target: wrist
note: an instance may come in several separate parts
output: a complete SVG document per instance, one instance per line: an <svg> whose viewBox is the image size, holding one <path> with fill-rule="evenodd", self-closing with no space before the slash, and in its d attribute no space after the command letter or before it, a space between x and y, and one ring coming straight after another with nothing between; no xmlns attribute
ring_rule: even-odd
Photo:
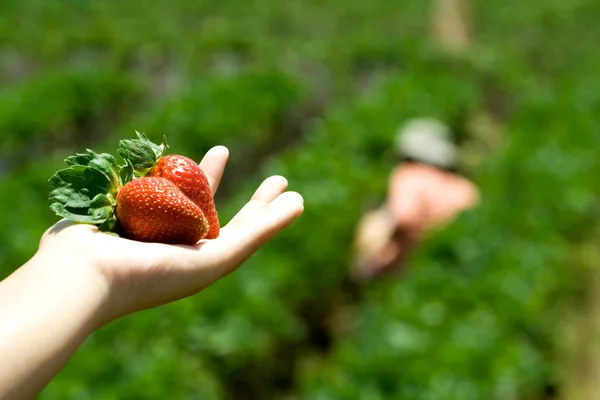
<svg viewBox="0 0 600 400"><path fill-rule="evenodd" d="M58 313L62 322L67 318L74 329L79 329L82 334L87 336L97 329L110 321L109 286L102 276L91 266L71 252L40 250L24 265L6 280L12 280L12 286L18 288L20 295L33 307L36 302L43 303L45 311L50 314Z"/></svg>
<svg viewBox="0 0 600 400"><path fill-rule="evenodd" d="M78 260L57 252L49 253L42 250L24 265L0 283L0 352L3 364L10 366L10 373L0 373L0 398L33 398L52 378L88 336L95 330L106 322L107 286L93 276L92 270Z"/></svg>

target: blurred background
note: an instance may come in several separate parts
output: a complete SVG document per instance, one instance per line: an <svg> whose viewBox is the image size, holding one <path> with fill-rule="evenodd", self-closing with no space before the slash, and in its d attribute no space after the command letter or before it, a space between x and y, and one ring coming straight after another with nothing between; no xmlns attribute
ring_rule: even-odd
<svg viewBox="0 0 600 400"><path fill-rule="evenodd" d="M58 219L49 209L47 180L69 154L89 148L115 154L118 140L143 131L156 141L166 134L172 151L198 159L214 144L228 145L232 155L216 200L222 223L228 222L266 175L282 173L305 198L306 213L237 272L197 296L130 316L94 333L39 399L369 399L513 399L598 398L600 377L600 216L598 212L600 127L599 34L600 4L594 0L548 1L491 0L469 4L464 0L209 1L203 0L138 1L1 0L0 9L0 278L4 278L33 255L42 232ZM363 283L350 281L354 233L361 216L384 200L390 171L394 166L393 142L397 127L407 119L424 115L437 118L452 127L461 149L460 169L481 191L481 204L420 244L403 273Z"/></svg>

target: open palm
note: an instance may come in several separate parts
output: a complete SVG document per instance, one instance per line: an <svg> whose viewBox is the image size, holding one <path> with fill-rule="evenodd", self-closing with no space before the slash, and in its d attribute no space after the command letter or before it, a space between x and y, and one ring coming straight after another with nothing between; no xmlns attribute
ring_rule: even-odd
<svg viewBox="0 0 600 400"><path fill-rule="evenodd" d="M48 230L42 239L40 251L48 250L56 254L65 254L73 260L72 264L84 264L108 287L114 312L119 316L142 309L156 306L194 294L236 269L256 251L303 212L303 198L296 192L286 192L287 180L280 176L271 176L260 185L250 200L227 225L222 228L220 236L212 240L203 240L193 246L138 242L101 233L92 225L74 224L65 220L61 221ZM218 188L228 157L228 149L218 146L211 149L199 164L207 176L213 195Z"/></svg>

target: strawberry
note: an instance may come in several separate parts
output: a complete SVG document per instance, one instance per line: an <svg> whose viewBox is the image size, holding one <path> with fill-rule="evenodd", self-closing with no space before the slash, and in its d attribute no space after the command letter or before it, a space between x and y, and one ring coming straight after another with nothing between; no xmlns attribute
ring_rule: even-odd
<svg viewBox="0 0 600 400"><path fill-rule="evenodd" d="M116 199L116 213L121 227L126 233L128 238L138 241L183 244L195 244L208 233L209 225L201 209L186 196L182 192L174 183L167 179L159 177L144 177L128 182L118 193Z"/></svg>
<svg viewBox="0 0 600 400"><path fill-rule="evenodd" d="M68 167L55 173L49 180L53 189L50 194L51 209L58 215L76 222L96 225L102 231L114 234L120 234L133 240L158 242L174 244L193 244L204 238L217 238L220 230L217 214L207 178L198 165L189 158L178 155L163 155L167 147L165 138L160 146L152 142L143 134L137 133L138 139L120 141L118 152L126 164L118 165L116 159L110 154L97 154L90 150L83 154L77 154L66 159Z"/></svg>
<svg viewBox="0 0 600 400"><path fill-rule="evenodd" d="M166 155L158 160L157 164L151 169L147 176L154 177L163 177L174 183L181 191L203 211L204 215L208 221L210 228L206 237L208 239L213 239L219 236L220 227L217 213L215 207L211 190L206 176L198 164L189 158L181 155Z"/></svg>

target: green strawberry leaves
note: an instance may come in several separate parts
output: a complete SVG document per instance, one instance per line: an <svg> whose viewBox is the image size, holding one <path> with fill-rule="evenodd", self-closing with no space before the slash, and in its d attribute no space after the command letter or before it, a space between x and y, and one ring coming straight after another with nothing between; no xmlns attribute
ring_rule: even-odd
<svg viewBox="0 0 600 400"><path fill-rule="evenodd" d="M129 160L126 160L126 165L122 166L119 173L120 179L123 184L124 184L131 181L134 177L134 171L135 173L133 166Z"/></svg>
<svg viewBox="0 0 600 400"><path fill-rule="evenodd" d="M93 224L101 224L107 220L105 219L103 220L96 215L87 215L87 208L67 208L65 205L58 202L54 202L50 207L56 214L64 218L71 220L75 222Z"/></svg>
<svg viewBox="0 0 600 400"><path fill-rule="evenodd" d="M51 208L55 213L63 217L77 222L97 224L101 224L109 218L116 203L115 199L117 191L121 185L118 168L116 161L113 157L107 154L97 154L89 150L87 154L79 154L67 158L66 163L70 166L55 173L49 181L53 189L50 194L50 200L53 201Z"/></svg>
<svg viewBox="0 0 600 400"><path fill-rule="evenodd" d="M118 226L118 222L116 218L116 196L121 187L137 177L144 176L164 154L167 147L166 138L158 145L150 141L146 135L137 132L138 139L120 141L118 152L126 163L120 166L117 161L112 155L104 153L99 154L88 149L87 153L70 156L65 159L68 168L57 171L49 180L52 190L49 197L52 202L50 207L53 212L62 217L76 222L97 225L101 231L116 233Z"/></svg>
<svg viewBox="0 0 600 400"><path fill-rule="evenodd" d="M143 176L153 167L164 154L168 146L166 141L166 137L163 137L163 141L161 145L158 145L150 141L145 134L135 131L139 139L124 140L120 141L118 152L122 158L129 161L138 175Z"/></svg>
<svg viewBox="0 0 600 400"><path fill-rule="evenodd" d="M69 157L64 161L71 166L92 166L96 169L104 173L109 179L113 186L117 186L119 183L119 167L116 160L112 155L104 153L98 154L88 149L86 154L78 154Z"/></svg>

